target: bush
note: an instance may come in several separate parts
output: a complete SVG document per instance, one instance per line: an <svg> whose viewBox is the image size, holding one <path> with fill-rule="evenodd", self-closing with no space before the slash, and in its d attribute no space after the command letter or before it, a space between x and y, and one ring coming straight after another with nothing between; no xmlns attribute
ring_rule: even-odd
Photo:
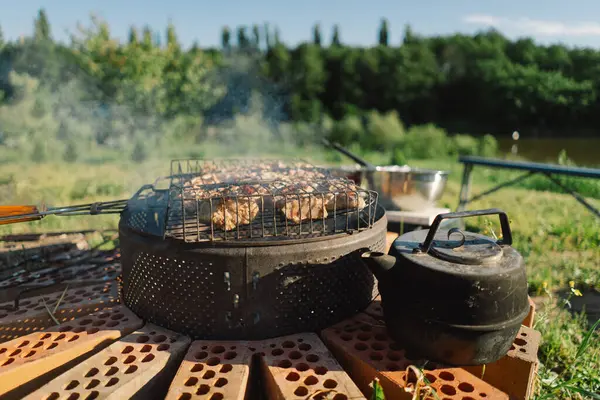
<svg viewBox="0 0 600 400"><path fill-rule="evenodd" d="M366 149L383 151L392 147L401 141L405 132L405 128L396 111L392 111L382 115L374 110L367 115L367 129L361 141L361 146Z"/></svg>
<svg viewBox="0 0 600 400"><path fill-rule="evenodd" d="M445 157L453 153L453 148L452 143L447 134L444 130L432 124L425 124L427 125L414 126L410 128L400 143L404 155L409 159L431 159Z"/></svg>
<svg viewBox="0 0 600 400"><path fill-rule="evenodd" d="M57 139L61 140L65 140L69 139L71 135L70 134L69 126L67 124L65 120L61 121L57 131L56 134Z"/></svg>
<svg viewBox="0 0 600 400"><path fill-rule="evenodd" d="M332 142L336 142L343 146L346 146L361 139L364 134L364 129L360 117L352 115L348 115L341 120L334 124L330 133L329 138Z"/></svg>
<svg viewBox="0 0 600 400"><path fill-rule="evenodd" d="M41 118L45 116L48 112L48 108L49 108L45 101L41 98L37 98L34 103L31 111L31 115L35 118Z"/></svg>
<svg viewBox="0 0 600 400"><path fill-rule="evenodd" d="M476 138L472 136L468 135L460 134L456 134L451 139L452 147L452 151L459 155L476 155L480 153L480 141Z"/></svg>
<svg viewBox="0 0 600 400"><path fill-rule="evenodd" d="M402 149L398 147L393 150L392 155L390 159L390 164L393 165L397 165L402 166L407 164L407 159Z"/></svg>
<svg viewBox="0 0 600 400"><path fill-rule="evenodd" d="M47 153L45 144L46 143L39 140L36 140L32 151L31 158L34 163L42 163L46 161L47 159Z"/></svg>
<svg viewBox="0 0 600 400"><path fill-rule="evenodd" d="M144 143L142 140L137 140L134 146L131 156L132 161L137 162L141 162L147 159L148 157L148 152Z"/></svg>
<svg viewBox="0 0 600 400"><path fill-rule="evenodd" d="M75 141L71 140L67 143L63 157L64 162L72 163L78 160L78 151L77 146Z"/></svg>
<svg viewBox="0 0 600 400"><path fill-rule="evenodd" d="M480 138L479 149L479 155L485 157L492 157L497 155L499 146L497 140L491 135L487 134Z"/></svg>

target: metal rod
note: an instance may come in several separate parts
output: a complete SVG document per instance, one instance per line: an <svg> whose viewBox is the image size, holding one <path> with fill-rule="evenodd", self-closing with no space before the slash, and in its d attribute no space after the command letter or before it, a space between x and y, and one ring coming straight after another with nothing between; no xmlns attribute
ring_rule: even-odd
<svg viewBox="0 0 600 400"><path fill-rule="evenodd" d="M472 202L477 200L483 197L493 193L505 187L512 185L521 181L537 173L536 171L531 171L515 178L504 182L488 190L469 199L468 202Z"/></svg>
<svg viewBox="0 0 600 400"><path fill-rule="evenodd" d="M128 200L117 200L119 201L102 202L80 205L61 207L48 208L34 213L29 213L14 215L0 217L0 221L17 220L31 218L36 218L40 219L50 215L62 216L77 215L85 215L105 213L106 214L117 214L122 212L127 205Z"/></svg>
<svg viewBox="0 0 600 400"><path fill-rule="evenodd" d="M469 195L471 184L471 175L473 167L471 164L465 164L463 174L460 193L459 196L459 204L456 211L463 211L466 207L469 201Z"/></svg>
<svg viewBox="0 0 600 400"><path fill-rule="evenodd" d="M585 198L578 193L569 188L564 185L550 174L548 173L544 173L545 176L554 183L570 194L579 202L584 206L590 211L598 217L600 217L600 213L598 209L597 209L586 201Z"/></svg>

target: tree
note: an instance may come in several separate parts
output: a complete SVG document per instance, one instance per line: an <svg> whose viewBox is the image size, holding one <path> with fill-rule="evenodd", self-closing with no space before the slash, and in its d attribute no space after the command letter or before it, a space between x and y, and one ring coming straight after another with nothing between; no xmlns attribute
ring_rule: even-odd
<svg viewBox="0 0 600 400"><path fill-rule="evenodd" d="M170 21L167 28L166 39L168 48L172 50L177 51L180 49L175 28L175 27Z"/></svg>
<svg viewBox="0 0 600 400"><path fill-rule="evenodd" d="M0 48L1 50L4 45L4 39L3 32L1 26L0 27Z"/></svg>
<svg viewBox="0 0 600 400"><path fill-rule="evenodd" d="M281 43L280 38L280 32L278 27L275 27L274 36L274 44L276 44L276 45Z"/></svg>
<svg viewBox="0 0 600 400"><path fill-rule="evenodd" d="M130 45L136 45L139 43L138 34L136 28L133 26L131 26L129 31L129 35L128 42Z"/></svg>
<svg viewBox="0 0 600 400"><path fill-rule="evenodd" d="M221 44L223 49L225 50L229 50L231 46L230 42L231 38L231 34L230 29L226 26L222 28L221 39Z"/></svg>
<svg viewBox="0 0 600 400"><path fill-rule="evenodd" d="M316 46L321 46L322 42L320 28L320 24L315 24L313 27L313 44L318 45Z"/></svg>
<svg viewBox="0 0 600 400"><path fill-rule="evenodd" d="M326 73L323 61L319 47L312 44L303 44L293 51L293 59L296 61L290 65L291 71L291 91L296 94L293 112L294 119L316 122L319 117L321 105L314 103L325 89Z"/></svg>
<svg viewBox="0 0 600 400"><path fill-rule="evenodd" d="M237 39L238 47L243 50L244 50L248 49L249 45L249 41L246 34L246 28L245 26L241 26L237 28Z"/></svg>
<svg viewBox="0 0 600 400"><path fill-rule="evenodd" d="M145 26L143 30L142 44L145 50L150 50L153 46L153 34L151 29L149 26Z"/></svg>
<svg viewBox="0 0 600 400"><path fill-rule="evenodd" d="M257 49L260 47L260 31L258 25L254 24L252 28L253 36L253 47Z"/></svg>
<svg viewBox="0 0 600 400"><path fill-rule="evenodd" d="M417 39L415 36L411 27L408 23L407 25L406 23L404 31L403 44L407 45L413 42Z"/></svg>
<svg viewBox="0 0 600 400"><path fill-rule="evenodd" d="M340 36L339 27L336 23L333 28L333 31L331 43L332 46L341 46L341 41Z"/></svg>
<svg viewBox="0 0 600 400"><path fill-rule="evenodd" d="M270 49L272 46L272 42L270 30L270 27L268 23L265 23L263 27L263 30L265 38L265 44L267 49Z"/></svg>
<svg viewBox="0 0 600 400"><path fill-rule="evenodd" d="M381 26L379 32L379 44L383 46L388 46L388 23L387 19L383 18L381 22Z"/></svg>
<svg viewBox="0 0 600 400"><path fill-rule="evenodd" d="M38 11L38 15L34 22L34 37L37 42L50 40L50 26L46 12L43 8Z"/></svg>

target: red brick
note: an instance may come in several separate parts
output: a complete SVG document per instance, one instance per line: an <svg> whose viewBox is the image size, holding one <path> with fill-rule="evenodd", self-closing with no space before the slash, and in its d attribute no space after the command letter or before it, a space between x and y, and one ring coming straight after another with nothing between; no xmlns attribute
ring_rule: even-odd
<svg viewBox="0 0 600 400"><path fill-rule="evenodd" d="M536 305L530 297L528 297L529 304L530 310L529 308L529 313L524 320L522 324L526 326L526 327L533 328L535 316L536 309Z"/></svg>
<svg viewBox="0 0 600 400"><path fill-rule="evenodd" d="M380 322L364 314L356 316L331 327L323 331L321 336L341 364L361 390L366 397L371 396L370 384L375 377L379 378L387 398L396 400L411 399L412 395L405 390L412 385L413 377L407 371L407 366L419 364L419 360L411 360L406 357L406 352L389 338L385 326ZM451 398L457 394L467 397L483 397L497 399L508 399L508 395L460 368L450 368L430 363L425 365L423 371L431 386L440 398L446 397Z"/></svg>
<svg viewBox="0 0 600 400"><path fill-rule="evenodd" d="M189 338L171 331L149 324L142 329L122 338L26 397L31 400L67 398L94 399L111 398L115 399L144 398L163 398L184 354L190 342Z"/></svg>
<svg viewBox="0 0 600 400"><path fill-rule="evenodd" d="M194 341L191 345L171 384L166 398L167 400L194 399L208 399L213 397L221 399L242 400L246 398L254 349L246 342L208 341Z"/></svg>
<svg viewBox="0 0 600 400"><path fill-rule="evenodd" d="M496 362L485 365L485 372L482 366L473 366L465 367L464 369L481 378L485 381L508 394L515 399L529 399L533 395L535 379L535 375L539 364L537 354L542 335L539 332L525 326L522 326L515 340L513 345L506 356Z"/></svg>
<svg viewBox="0 0 600 400"><path fill-rule="evenodd" d="M297 399L320 399L327 395L336 400L344 400L365 399L362 393L336 360L316 334L310 333L302 333L263 341L261 346L263 355L261 359L262 374L266 384L267 398L280 400Z"/></svg>
<svg viewBox="0 0 600 400"><path fill-rule="evenodd" d="M64 366L74 360L83 356L88 356L105 347L120 337L128 334L141 327L144 323L125 307L117 306L52 327L42 332L32 333L7 342L0 345L0 396L15 389L20 388L19 397L32 387L40 386L65 371ZM19 387L27 383L26 387ZM16 393L10 395L15 398Z"/></svg>
<svg viewBox="0 0 600 400"><path fill-rule="evenodd" d="M14 302L0 304L0 343L19 337L32 332L48 328L56 324L50 316L43 303L44 298L49 309L53 310L57 302L64 292L60 291L47 295L33 297L20 301L19 308L14 311L7 311L2 308L14 306ZM78 288L73 288L67 290L54 315L60 323L110 307L114 306L119 303L117 283L112 281L101 284Z"/></svg>

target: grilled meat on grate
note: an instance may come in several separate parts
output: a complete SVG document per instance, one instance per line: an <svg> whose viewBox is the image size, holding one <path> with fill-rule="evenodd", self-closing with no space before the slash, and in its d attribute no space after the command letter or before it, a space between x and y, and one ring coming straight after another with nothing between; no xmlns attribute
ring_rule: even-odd
<svg viewBox="0 0 600 400"><path fill-rule="evenodd" d="M279 196L276 197L276 205L284 214L286 219L296 224L306 220L327 218L328 214L326 207L327 203L333 199L333 195L329 193L316 193L315 187L307 182L299 182L299 183L287 185L278 192Z"/></svg>
<svg viewBox="0 0 600 400"><path fill-rule="evenodd" d="M260 211L259 203L261 194L264 195L268 194L268 190L259 185L253 185L246 184L242 185L230 185L209 189L202 187L195 189L200 211L198 217L200 221L208 224L212 223L215 228L228 231L234 229L239 225L246 225L252 223Z"/></svg>
<svg viewBox="0 0 600 400"><path fill-rule="evenodd" d="M343 185L343 189L340 189L339 185L333 184L329 185L329 191L335 194L334 198L333 198L327 202L327 208L330 212L339 209L354 209L358 208L360 210L364 209L366 205L364 198L359 191L359 187L353 183L348 183Z"/></svg>
<svg viewBox="0 0 600 400"><path fill-rule="evenodd" d="M271 215L271 211L280 214L294 225L310 220L326 219L331 212L356 209L361 210L367 206L359 187L345 179L332 177L325 172L309 165L305 167L301 165L288 166L280 162L253 165L228 165L217 169L214 164L202 169L196 175L184 183L182 192L175 196L180 199L189 198L183 193L187 190L193 192L192 200L184 206L188 215L197 214L198 221L211 225L218 230L230 231L241 225L251 224L260 213Z"/></svg>

